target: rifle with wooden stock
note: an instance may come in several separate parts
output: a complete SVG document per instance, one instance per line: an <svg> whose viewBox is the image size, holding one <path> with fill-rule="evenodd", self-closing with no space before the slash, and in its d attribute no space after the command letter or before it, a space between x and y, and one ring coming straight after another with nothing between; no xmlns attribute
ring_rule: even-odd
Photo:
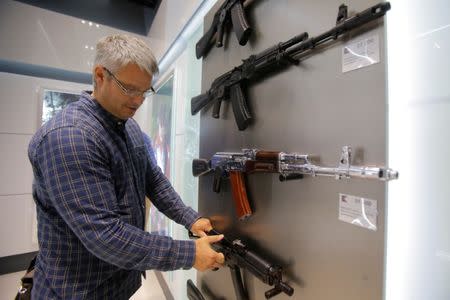
<svg viewBox="0 0 450 300"><path fill-rule="evenodd" d="M390 168L375 166L358 166L352 165L352 149L348 146L343 146L341 156L337 167L331 167L315 165L310 161L312 155L296 153L289 153L273 151L266 151L254 149L245 149L241 152L217 152L210 160L202 159L194 159L192 165L193 175L197 177L210 173L214 173L213 191L219 194L222 180L230 178L231 183L232 193L237 215L240 220L244 220L252 215L252 211L248 200L244 178L244 174L261 173L279 173L279 181L284 181L303 178L304 175L317 176L330 176L336 179L351 178L360 178L385 181L393 180L398 178L398 172Z"/></svg>

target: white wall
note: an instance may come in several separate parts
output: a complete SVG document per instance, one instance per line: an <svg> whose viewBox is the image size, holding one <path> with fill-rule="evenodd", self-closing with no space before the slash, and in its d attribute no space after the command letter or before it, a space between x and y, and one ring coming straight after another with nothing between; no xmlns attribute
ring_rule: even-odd
<svg viewBox="0 0 450 300"><path fill-rule="evenodd" d="M90 27L88 21L83 24L81 19L42 9L33 6L10 0L0 1L0 36L3 41L0 45L0 58L3 59L30 63L83 72L90 72L94 51L90 47L95 47L96 41L101 37L116 32L125 32L100 24L93 23ZM147 40L158 61L172 43L195 11L203 1L199 0L163 0L160 5L147 37L139 36Z"/></svg>
<svg viewBox="0 0 450 300"><path fill-rule="evenodd" d="M389 186L388 204L387 237L386 300L450 300L450 219L448 215L450 211L449 159L450 143L448 132L450 125L450 57L450 5L448 0L415 1L401 0L391 0L392 9L387 15L388 52L389 120L389 165L399 170L400 178Z"/></svg>
<svg viewBox="0 0 450 300"><path fill-rule="evenodd" d="M14 1L0 1L0 36L2 40L0 47L0 59L9 60L41 65L73 71L85 72L90 73L94 56L95 45L98 39L104 36L115 33L125 33L137 36L138 35L123 31L99 24L94 23L90 26L88 21ZM153 38L138 36L148 41L150 45L154 44Z"/></svg>
<svg viewBox="0 0 450 300"><path fill-rule="evenodd" d="M34 203L31 192L33 176L27 153L28 143L39 125L43 89L53 89L65 91L79 92L80 90L89 88L90 86L61 81L4 73L0 73L0 179L0 204L2 208L0 212L0 257L29 252L37 250L35 211Z"/></svg>
<svg viewBox="0 0 450 300"><path fill-rule="evenodd" d="M27 154L29 140L38 127L41 108L39 100L43 88L48 88L76 92L91 88L88 85L6 73L0 73L0 206L0 257L24 253L37 250L35 211L31 193L32 173ZM89 27L89 22L82 23L83 20L13 1L0 1L0 59L87 73L91 72L92 63L96 41L103 36L114 33L125 33L107 26L93 24Z"/></svg>
<svg viewBox="0 0 450 300"><path fill-rule="evenodd" d="M158 60L161 58L167 49L173 42L179 33L196 10L203 1L201 0L165 0L162 1L155 17L148 35L151 40L154 53Z"/></svg>

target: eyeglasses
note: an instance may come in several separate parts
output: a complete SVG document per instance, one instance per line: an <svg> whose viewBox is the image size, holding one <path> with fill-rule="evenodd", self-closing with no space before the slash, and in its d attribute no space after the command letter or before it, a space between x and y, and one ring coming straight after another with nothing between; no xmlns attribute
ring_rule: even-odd
<svg viewBox="0 0 450 300"><path fill-rule="evenodd" d="M143 97L145 98L154 94L155 94L155 91L153 87L150 87L150 89L146 91L141 91L136 89L130 88L126 88L124 83L117 79L115 75L110 71L107 68L103 67L103 68L108 74L108 75L112 77L115 82L125 95L132 97Z"/></svg>

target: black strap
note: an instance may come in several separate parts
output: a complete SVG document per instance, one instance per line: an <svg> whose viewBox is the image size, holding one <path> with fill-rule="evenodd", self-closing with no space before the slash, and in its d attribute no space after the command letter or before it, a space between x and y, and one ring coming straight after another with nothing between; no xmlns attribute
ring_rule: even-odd
<svg viewBox="0 0 450 300"><path fill-rule="evenodd" d="M35 267L35 266L37 255L30 261L29 267L27 269L27 273L34 269Z"/></svg>
<svg viewBox="0 0 450 300"><path fill-rule="evenodd" d="M35 268L36 259L37 255L30 261L30 262L29 266L23 277L21 279L21 285L14 299L17 300L30 300L31 298L31 292L33 285L33 279Z"/></svg>

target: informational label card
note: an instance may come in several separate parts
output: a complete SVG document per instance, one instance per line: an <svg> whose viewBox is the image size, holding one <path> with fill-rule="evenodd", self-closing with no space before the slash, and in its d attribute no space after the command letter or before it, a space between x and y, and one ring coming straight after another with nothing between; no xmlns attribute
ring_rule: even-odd
<svg viewBox="0 0 450 300"><path fill-rule="evenodd" d="M377 201L375 200L365 198L351 195L343 194L339 194L339 220L355 225L359 226L375 231L377 230L377 217L378 213L377 206Z"/></svg>
<svg viewBox="0 0 450 300"><path fill-rule="evenodd" d="M380 62L379 39L378 35L373 35L371 37L351 43L345 45L342 50L342 71L343 73L354 70L374 64Z"/></svg>

